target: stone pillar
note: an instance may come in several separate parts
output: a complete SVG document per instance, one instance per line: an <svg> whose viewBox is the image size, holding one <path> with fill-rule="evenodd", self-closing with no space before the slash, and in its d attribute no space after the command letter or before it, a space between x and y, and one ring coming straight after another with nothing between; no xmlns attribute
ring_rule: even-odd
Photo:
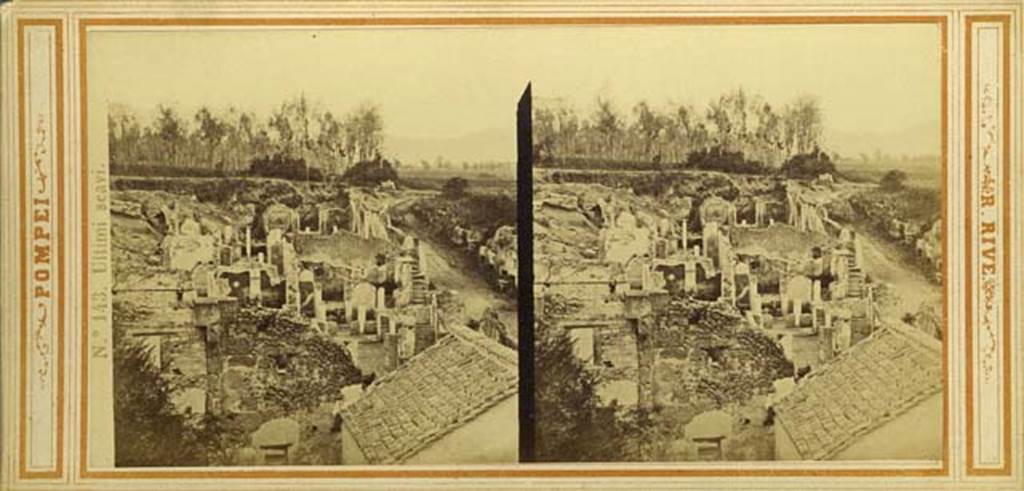
<svg viewBox="0 0 1024 491"><path fill-rule="evenodd" d="M687 247L688 235L687 224L684 220L680 225L680 229L681 245L679 249L685 251Z"/></svg>
<svg viewBox="0 0 1024 491"><path fill-rule="evenodd" d="M249 271L249 285L250 299L257 303L261 303L262 297L262 286L261 281L262 279L261 270L255 269Z"/></svg>
<svg viewBox="0 0 1024 491"><path fill-rule="evenodd" d="M710 244L719 242L717 222L710 222L704 226L703 230L701 247L705 254L710 256L711 252Z"/></svg>
<svg viewBox="0 0 1024 491"><path fill-rule="evenodd" d="M419 267L420 273L424 275L428 274L427 268L427 264L426 255L422 245L423 244L417 243L416 252L417 250L417 259Z"/></svg>
<svg viewBox="0 0 1024 491"><path fill-rule="evenodd" d="M792 190L787 190L787 213L788 225L796 227L799 225L799 205L795 194Z"/></svg>
<svg viewBox="0 0 1024 491"><path fill-rule="evenodd" d="M697 264L693 262L684 263L683 291L687 292L692 292L696 288L697 280Z"/></svg>
<svg viewBox="0 0 1024 491"><path fill-rule="evenodd" d="M385 361L385 365L389 371L396 369L399 364L399 334L390 332L384 335Z"/></svg>
<svg viewBox="0 0 1024 491"><path fill-rule="evenodd" d="M720 269L721 287L721 295L725 300L731 304L735 304L736 290L735 267L730 243L728 237L720 236L718 239L718 261Z"/></svg>
<svg viewBox="0 0 1024 491"><path fill-rule="evenodd" d="M314 297L316 289L312 271L308 270L303 270L298 277L298 293L297 302L298 310L304 317L316 317Z"/></svg>
<svg viewBox="0 0 1024 491"><path fill-rule="evenodd" d="M846 351L851 344L851 323L847 320L841 320L833 323L834 333L834 337L838 338L834 344L838 348L838 352Z"/></svg>
<svg viewBox="0 0 1024 491"><path fill-rule="evenodd" d="M727 302L734 305L736 297L735 279L732 261L733 260L724 258L723 259L720 271L720 284L721 298Z"/></svg>
<svg viewBox="0 0 1024 491"><path fill-rule="evenodd" d="M366 333L366 324L367 310L365 305L361 305L356 308L357 314L358 331L361 335Z"/></svg>
<svg viewBox="0 0 1024 491"><path fill-rule="evenodd" d="M378 287L376 291L375 309L376 325L379 338L382 329L381 317L386 308L386 299L384 287Z"/></svg>
<svg viewBox="0 0 1024 491"><path fill-rule="evenodd" d="M866 285L867 299L867 306L866 311L867 319L872 333L877 327L875 312L874 297L873 292L874 288L870 285Z"/></svg>
<svg viewBox="0 0 1024 491"><path fill-rule="evenodd" d="M356 199L352 199L350 203L351 213L350 228L350 232L355 234L359 234L359 222L361 218L360 210L357 205L358 205L358 201Z"/></svg>
<svg viewBox="0 0 1024 491"><path fill-rule="evenodd" d="M323 300L323 291L322 287L319 283L315 283L314 286L313 300L314 304L314 316L316 321L322 324L326 324L326 306Z"/></svg>
<svg viewBox="0 0 1024 491"><path fill-rule="evenodd" d="M835 331L832 326L823 327L820 330L818 336L818 353L819 362L825 364L831 361L835 354L834 345Z"/></svg>
<svg viewBox="0 0 1024 491"><path fill-rule="evenodd" d="M863 261L861 244L859 236L854 236L853 241L853 252L854 256L853 265L855 267L861 267Z"/></svg>
<svg viewBox="0 0 1024 491"><path fill-rule="evenodd" d="M439 321L438 313L438 309L437 294L431 293L431 298L430 302L429 315L430 313L429 321L432 332L433 331L435 338L438 333L438 319Z"/></svg>
<svg viewBox="0 0 1024 491"><path fill-rule="evenodd" d="M657 238L654 244L655 254L656 258L662 259L666 258L669 253L668 241L660 238Z"/></svg>
<svg viewBox="0 0 1024 491"><path fill-rule="evenodd" d="M826 307L820 303L815 302L812 307L812 327L816 330L823 329L828 323L828 311Z"/></svg>
<svg viewBox="0 0 1024 491"><path fill-rule="evenodd" d="M748 288L750 303L750 310L754 315L756 323L759 327L762 326L763 312L762 300L758 288L758 281L756 276L750 274Z"/></svg>

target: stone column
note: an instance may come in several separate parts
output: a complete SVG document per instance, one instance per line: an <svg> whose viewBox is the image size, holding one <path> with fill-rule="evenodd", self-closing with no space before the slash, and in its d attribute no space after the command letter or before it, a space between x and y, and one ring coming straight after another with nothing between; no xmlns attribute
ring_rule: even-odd
<svg viewBox="0 0 1024 491"><path fill-rule="evenodd" d="M376 291L375 309L376 323L378 335L379 336L382 330L381 317L386 308L386 304L385 291L383 287L378 287Z"/></svg>
<svg viewBox="0 0 1024 491"><path fill-rule="evenodd" d="M249 287L250 299L258 303L261 303L262 297L261 270L253 269L249 271Z"/></svg>
<svg viewBox="0 0 1024 491"><path fill-rule="evenodd" d="M756 317L758 324L760 327L763 316L763 309L761 296L758 290L758 280L756 276L750 274L748 286L750 305L750 309Z"/></svg>
<svg viewBox="0 0 1024 491"><path fill-rule="evenodd" d="M358 331L361 335L366 333L366 324L367 310L365 305L361 305L356 308L357 314Z"/></svg>
<svg viewBox="0 0 1024 491"><path fill-rule="evenodd" d="M422 244L417 243L417 249L416 247L418 264L419 264L420 273L426 276L428 273L427 268L427 264L426 255L424 250Z"/></svg>
<svg viewBox="0 0 1024 491"><path fill-rule="evenodd" d="M832 326L823 326L819 332L818 337L819 361L824 364L830 362L835 355L834 344L835 331Z"/></svg>
<svg viewBox="0 0 1024 491"><path fill-rule="evenodd" d="M792 309L793 315L793 327L800 327L800 321L802 314L802 302L798 299L792 299L793 305Z"/></svg>
<svg viewBox="0 0 1024 491"><path fill-rule="evenodd" d="M686 221L682 221L680 225L680 229L681 245L679 249L685 252L687 247L688 233Z"/></svg>
<svg viewBox="0 0 1024 491"><path fill-rule="evenodd" d="M323 290L321 284L317 283L314 283L314 291L313 296L315 320L322 324L326 324L326 307L323 300Z"/></svg>
<svg viewBox="0 0 1024 491"><path fill-rule="evenodd" d="M389 371L397 368L400 360L399 355L399 339L400 335L396 333L388 333L384 335L385 361L385 365Z"/></svg>
<svg viewBox="0 0 1024 491"><path fill-rule="evenodd" d="M697 272L696 270L697 266L696 262L688 262L684 263L684 267L683 290L686 292L692 292L696 288L697 280Z"/></svg>

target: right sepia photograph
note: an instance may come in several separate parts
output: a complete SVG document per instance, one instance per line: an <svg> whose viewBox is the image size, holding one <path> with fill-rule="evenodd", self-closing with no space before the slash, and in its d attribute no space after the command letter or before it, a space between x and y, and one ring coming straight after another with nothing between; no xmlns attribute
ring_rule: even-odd
<svg viewBox="0 0 1024 491"><path fill-rule="evenodd" d="M549 462L820 461L937 461L944 458L946 420L944 257L945 142L943 33L937 24L851 24L831 25L710 25L580 28L563 37L582 48L563 45L541 52L532 85L534 334L534 459Z"/></svg>

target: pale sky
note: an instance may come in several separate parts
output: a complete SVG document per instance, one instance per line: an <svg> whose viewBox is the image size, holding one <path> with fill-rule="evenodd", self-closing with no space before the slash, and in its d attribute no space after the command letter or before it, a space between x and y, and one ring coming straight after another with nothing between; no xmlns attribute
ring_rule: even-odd
<svg viewBox="0 0 1024 491"><path fill-rule="evenodd" d="M564 98L586 111L600 94L611 98L623 113L642 98L656 106L669 102L687 102L702 110L709 100L741 86L779 106L802 94L817 96L825 115L826 146L850 156L877 147L887 153L939 154L939 31L936 25L833 26L495 27L483 28L361 28L261 31L250 30L92 32L89 41L89 104L123 103L149 113L158 103L171 104L190 117L202 103L218 109L233 105L264 117L284 100L300 93L339 114L369 100L381 107L385 128L385 153L412 160L432 159L438 155L417 155L424 148L461 155L469 152L480 160L515 160L515 104L527 83L533 81L536 96Z"/></svg>

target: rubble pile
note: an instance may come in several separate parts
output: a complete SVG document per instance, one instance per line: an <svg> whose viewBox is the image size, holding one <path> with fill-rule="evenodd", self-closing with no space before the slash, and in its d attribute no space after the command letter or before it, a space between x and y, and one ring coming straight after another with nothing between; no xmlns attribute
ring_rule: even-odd
<svg viewBox="0 0 1024 491"><path fill-rule="evenodd" d="M339 387L360 382L363 376L353 363L351 355L346 348L310 327L308 323L283 312L255 306L241 308L215 332L207 334L206 355L210 378L222 382L212 390L222 403L220 410L249 416L244 420L259 422L285 415L297 410L313 408L321 402L336 398ZM209 342L212 335L214 342Z"/></svg>
<svg viewBox="0 0 1024 491"><path fill-rule="evenodd" d="M760 414L778 392L779 382L795 383L799 375L818 372L892 321L885 313L888 285L873 279L871 267L888 267L889 256L881 258L875 242L857 232L848 221L853 208L844 204L848 196L863 191L864 185L837 182L826 174L814 180L786 180L771 176L738 176L709 172L665 173L577 172L582 182L570 182L566 171L554 171L537 185L534 198L535 280L539 327L565 330L574 355L598 381L596 389L603 404L624 416L632 408L654 411L679 426L700 414L722 410L736 414ZM668 182L658 194L638 190L634 182L661 178ZM771 424L743 437L770 441ZM921 314L921 325L929 325L928 315ZM558 310L544 307L551 298Z"/></svg>
<svg viewBox="0 0 1024 491"><path fill-rule="evenodd" d="M793 376L793 365L787 359L779 343L762 332L747 326L741 313L734 306L721 302L705 302L688 299L674 299L659 311L653 324L649 347L658 353L654 358L658 377L653 388L658 402L663 404L691 406L702 411L735 403L743 403L756 394L769 391L776 379Z"/></svg>
<svg viewBox="0 0 1024 491"><path fill-rule="evenodd" d="M697 197L716 195L732 201L745 197L774 195L778 198L783 198L781 186L785 179L773 176L731 174L712 171L630 172L603 172L563 170L551 171L538 171L538 183L598 185L634 193L639 196L659 196L670 194Z"/></svg>
<svg viewBox="0 0 1024 491"><path fill-rule="evenodd" d="M235 463L339 462L335 418L345 397L342 391L360 388L395 371L451 334L449 323L460 319L464 300L457 291L436 289L431 274L454 275L442 265L428 261L427 246L391 221L394 206L409 198L395 189L332 189L316 183L297 184L266 179L230 181L220 196L207 196L206 180L125 178L115 186L111 216L115 260L114 321L123 333L119 342L141 343L172 389L173 411L186 415L221 417L249 440L236 445ZM499 228L490 242L493 256L508 259L502 248L515 245L514 227ZM509 331L495 317L477 334L508 345ZM296 421L321 428L307 434L283 435L276 426L291 428Z"/></svg>

